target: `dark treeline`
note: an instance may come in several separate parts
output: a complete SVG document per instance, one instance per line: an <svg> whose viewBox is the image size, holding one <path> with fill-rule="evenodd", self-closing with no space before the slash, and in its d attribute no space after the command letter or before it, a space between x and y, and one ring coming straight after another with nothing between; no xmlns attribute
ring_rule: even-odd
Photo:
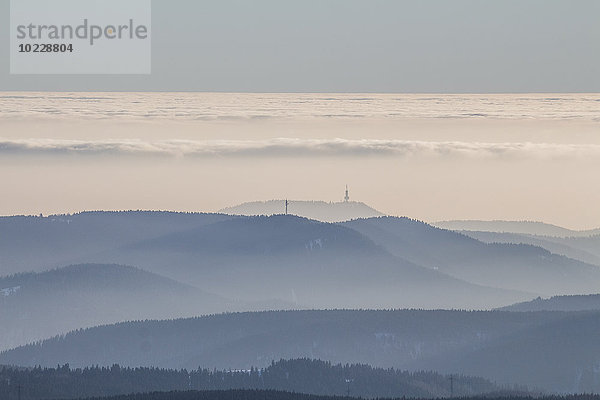
<svg viewBox="0 0 600 400"><path fill-rule="evenodd" d="M348 397L334 396L322 396L298 393L268 390L228 390L226 391L214 391L158 392L143 394L120 395L108 398L97 398L88 400L332 400L353 399ZM445 398L445 400L556 400L600 400L600 395L582 394L584 395L552 396L533 397L529 396L481 396ZM399 400L399 398L393 399L377 399L379 400Z"/></svg>
<svg viewBox="0 0 600 400"><path fill-rule="evenodd" d="M19 388L23 400L80 398L142 393L198 390L255 389L267 389L319 395L338 396L349 395L369 398L384 397L442 397L451 395L450 377L432 372L409 372L392 369L382 369L360 364L344 365L308 359L274 361L268 368L230 371L201 369L192 371L151 368L122 368L117 365L110 367L93 367L81 369L72 369L67 365L54 368L35 368L29 369L5 367L0 369L0 399L10 400L18 398ZM452 384L455 395L476 395L497 391L498 387L485 379L462 376L452 376Z"/></svg>
<svg viewBox="0 0 600 400"><path fill-rule="evenodd" d="M157 392L142 394L121 395L111 397L87 399L90 400L337 400L348 399L348 397L330 396L324 396L269 390L229 390L225 391L191 391L179 392L175 391L167 392Z"/></svg>

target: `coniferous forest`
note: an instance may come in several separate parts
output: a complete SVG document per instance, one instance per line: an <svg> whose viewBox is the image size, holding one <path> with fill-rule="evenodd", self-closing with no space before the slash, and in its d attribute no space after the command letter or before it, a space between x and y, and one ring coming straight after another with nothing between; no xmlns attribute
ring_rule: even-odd
<svg viewBox="0 0 600 400"><path fill-rule="evenodd" d="M236 389L275 390L332 396L350 395L368 398L385 397L444 397L452 394L464 396L496 392L501 389L485 379L463 376L446 376L432 372L408 372L391 369L374 368L362 364L344 365L308 359L274 361L268 368L232 371L200 369L191 371L150 368L123 368L119 366L72 369L67 365L51 368L37 368L28 369L4 367L0 369L0 398L9 400L18 397L19 389L23 400L58 398L67 399L140 393L195 390L199 391Z"/></svg>
<svg viewBox="0 0 600 400"><path fill-rule="evenodd" d="M361 398L342 396L322 396L298 393L267 390L228 390L226 391L213 391L157 392L142 394L121 395L117 396L101 398L93 398L87 400L330 400L353 399L359 399ZM553 396L544 396L536 397L521 395L461 397L445 398L448 400L596 400L600 399L600 395L586 394L581 395ZM392 399L390 398L386 400L406 400L406 397ZM385 400L382 398L377 400Z"/></svg>

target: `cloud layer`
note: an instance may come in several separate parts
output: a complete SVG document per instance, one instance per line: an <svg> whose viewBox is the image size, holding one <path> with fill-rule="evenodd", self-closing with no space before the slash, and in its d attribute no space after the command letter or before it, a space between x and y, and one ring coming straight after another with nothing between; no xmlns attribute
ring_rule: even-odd
<svg viewBox="0 0 600 400"><path fill-rule="evenodd" d="M107 140L91 141L44 139L0 140L0 155L45 155L120 156L150 156L193 158L230 157L354 157L358 156L413 157L427 156L432 157L511 158L574 158L600 158L600 145L533 143L494 143L449 141L443 142L368 139L364 140L278 138L274 139L249 141L237 140L222 140L200 141L178 140L145 141L141 140Z"/></svg>

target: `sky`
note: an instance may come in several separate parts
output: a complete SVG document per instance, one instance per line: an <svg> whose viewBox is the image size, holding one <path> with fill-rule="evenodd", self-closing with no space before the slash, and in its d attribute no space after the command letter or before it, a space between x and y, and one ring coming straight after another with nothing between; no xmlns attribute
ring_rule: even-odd
<svg viewBox="0 0 600 400"><path fill-rule="evenodd" d="M316 0L291 1L271 0L223 0L215 1L177 0L167 1L155 0L152 4L152 74L127 76L9 76L8 60L3 57L0 66L0 90L89 90L264 92L401 92L405 93L560 92L600 92L600 54L598 47L600 36L600 2L593 0ZM9 22L9 0L0 0L0 23L6 27ZM8 29L3 29L0 36L0 54L8 54Z"/></svg>

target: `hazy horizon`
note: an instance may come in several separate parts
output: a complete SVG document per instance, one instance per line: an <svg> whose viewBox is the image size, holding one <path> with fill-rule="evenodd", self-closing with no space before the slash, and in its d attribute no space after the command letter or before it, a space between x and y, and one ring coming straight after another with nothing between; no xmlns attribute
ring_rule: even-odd
<svg viewBox="0 0 600 400"><path fill-rule="evenodd" d="M595 171L600 167L600 138L597 134L600 123L596 112L600 94L459 95L323 94L123 93L1 93L0 176L12 190L6 191L0 215L70 213L85 210L151 209L212 212L244 202L279 199L338 201L343 198L345 184L350 186L350 197L389 215L403 215L427 221L465 219L542 221L577 230L600 227L600 211L595 206L600 200Z"/></svg>

